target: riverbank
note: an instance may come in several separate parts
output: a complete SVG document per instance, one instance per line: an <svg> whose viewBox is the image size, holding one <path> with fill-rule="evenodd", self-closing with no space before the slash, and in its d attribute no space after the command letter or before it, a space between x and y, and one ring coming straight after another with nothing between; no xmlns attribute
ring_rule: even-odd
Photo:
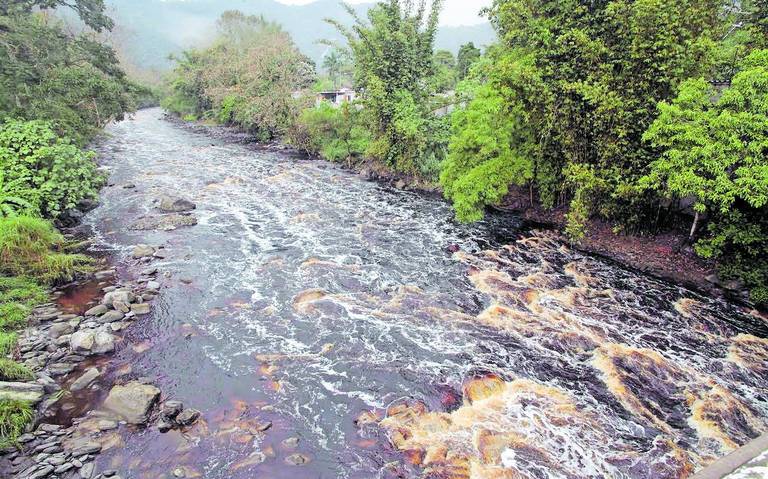
<svg viewBox="0 0 768 479"><path fill-rule="evenodd" d="M699 257L690 245L686 245L687 231L667 231L654 235L639 236L626 234L616 234L610 224L593 219L588 226L589 234L578 244L571 246L582 252L601 257L649 275L693 289L715 297L722 297L745 305L751 308L755 307L749 301L749 294L739 282L721 281L716 274L717 262ZM398 189L414 191L432 196L442 196L442 190L439 184L411 175L400 174L374 161L363 160L351 164L329 163L354 172L370 181L375 181ZM279 151L317 161L328 161L321 157L310 157L282 143L259 143L251 136L234 127L197 122L187 122L173 115L166 115L166 119L181 128L221 140L250 146L259 150ZM557 233L562 243L570 243L564 232L566 223L564 208L548 210L523 206L527 203L511 193L496 210L520 217L531 224Z"/></svg>

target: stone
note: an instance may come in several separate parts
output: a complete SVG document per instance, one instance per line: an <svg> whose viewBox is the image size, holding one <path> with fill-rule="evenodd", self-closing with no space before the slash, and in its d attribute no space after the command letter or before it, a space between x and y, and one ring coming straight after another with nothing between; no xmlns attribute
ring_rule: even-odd
<svg viewBox="0 0 768 479"><path fill-rule="evenodd" d="M114 301L113 304L113 308L118 312L125 313L129 313L130 309L129 305L120 301Z"/></svg>
<svg viewBox="0 0 768 479"><path fill-rule="evenodd" d="M102 475L105 477L112 477L117 475L118 471L113 469L103 470Z"/></svg>
<svg viewBox="0 0 768 479"><path fill-rule="evenodd" d="M123 320L126 314L116 309L109 311L100 317L99 317L98 321L103 324L115 322ZM118 303L122 304L124 303L116 302L113 304L117 305Z"/></svg>
<svg viewBox="0 0 768 479"><path fill-rule="evenodd" d="M155 248L151 246L143 244L140 244L133 247L132 256L134 259L138 259L146 257L150 257L155 253Z"/></svg>
<svg viewBox="0 0 768 479"><path fill-rule="evenodd" d="M282 441L282 445L286 448L291 449L293 449L297 447L300 441L301 440L297 437L291 437Z"/></svg>
<svg viewBox="0 0 768 479"><path fill-rule="evenodd" d="M102 304L107 306L112 307L115 301L117 301L125 304L129 304L135 301L135 295L130 291L123 289L120 289L106 293L102 300Z"/></svg>
<svg viewBox="0 0 768 479"><path fill-rule="evenodd" d="M113 387L104 403L104 408L108 411L115 414L119 419L123 420L132 425L140 425L146 423L148 415L160 396L160 390L154 386L141 383L137 381L133 381L124 385L118 385Z"/></svg>
<svg viewBox="0 0 768 479"><path fill-rule="evenodd" d="M118 423L115 421L103 419L104 420L99 420L96 425L100 432L101 431L106 431L113 430L118 428Z"/></svg>
<svg viewBox="0 0 768 479"><path fill-rule="evenodd" d="M95 467L94 463L89 463L85 464L80 468L79 473L81 479L91 479L93 476L93 474Z"/></svg>
<svg viewBox="0 0 768 479"><path fill-rule="evenodd" d="M285 459L285 463L289 465L295 466L299 466L304 465L310 462L310 458L302 454L297 453L289 455Z"/></svg>
<svg viewBox="0 0 768 479"><path fill-rule="evenodd" d="M148 281L146 285L147 289L155 290L159 290L161 286L159 282L155 281Z"/></svg>
<svg viewBox="0 0 768 479"><path fill-rule="evenodd" d="M138 303L136 304L132 304L131 307L131 312L132 312L137 315L145 315L150 313L151 311L151 306L147 303Z"/></svg>
<svg viewBox="0 0 768 479"><path fill-rule="evenodd" d="M86 438L74 442L71 446L70 454L74 457L78 457L86 455L93 454L100 452L102 448L101 444Z"/></svg>
<svg viewBox="0 0 768 479"><path fill-rule="evenodd" d="M183 410L175 419L180 426L186 427L191 425L195 423L199 418L201 414L200 412L191 408Z"/></svg>
<svg viewBox="0 0 768 479"><path fill-rule="evenodd" d="M35 404L39 403L44 397L44 388L41 384L10 382L0 382L0 400L11 400L26 401Z"/></svg>
<svg viewBox="0 0 768 479"><path fill-rule="evenodd" d="M70 463L65 463L55 468L53 472L56 474L61 474L66 472L74 468L74 465Z"/></svg>
<svg viewBox="0 0 768 479"><path fill-rule="evenodd" d="M70 363L56 363L48 365L47 370L50 375L54 377L64 376L70 373L75 369L75 365Z"/></svg>
<svg viewBox="0 0 768 479"><path fill-rule="evenodd" d="M164 195L159 199L159 210L170 213L177 213L195 210L197 206L191 201L181 198Z"/></svg>
<svg viewBox="0 0 768 479"><path fill-rule="evenodd" d="M162 433L165 433L173 429L175 425L170 419L164 418L160 418L157 423L158 430Z"/></svg>
<svg viewBox="0 0 768 479"><path fill-rule="evenodd" d="M130 227L131 230L140 231L152 230L171 231L180 227L197 225L198 221L194 216L178 214L174 213L160 216L145 217L140 219L133 223Z"/></svg>
<svg viewBox="0 0 768 479"><path fill-rule="evenodd" d="M51 338L56 339L62 336L72 334L74 331L74 326L69 323L56 323L51 326L48 333Z"/></svg>
<svg viewBox="0 0 768 479"><path fill-rule="evenodd" d="M174 419L172 418L176 418L183 409L183 402L171 400L164 402L161 408L161 413L163 417Z"/></svg>
<svg viewBox="0 0 768 479"><path fill-rule="evenodd" d="M94 307L85 312L86 317L87 316L100 316L110 310L103 304L98 305Z"/></svg>
<svg viewBox="0 0 768 479"><path fill-rule="evenodd" d="M89 386L101 375L100 371L96 368L90 368L84 372L81 376L70 385L69 390L72 392L77 392L83 390Z"/></svg>
<svg viewBox="0 0 768 479"><path fill-rule="evenodd" d="M41 479L47 476L54 471L54 466L48 465L42 466L42 468L27 476L26 475L26 479Z"/></svg>
<svg viewBox="0 0 768 479"><path fill-rule="evenodd" d="M94 344L92 350L92 354L104 354L112 352L115 350L115 346L114 341L115 339L113 335L105 331L100 330L95 333L94 339L95 338Z"/></svg>

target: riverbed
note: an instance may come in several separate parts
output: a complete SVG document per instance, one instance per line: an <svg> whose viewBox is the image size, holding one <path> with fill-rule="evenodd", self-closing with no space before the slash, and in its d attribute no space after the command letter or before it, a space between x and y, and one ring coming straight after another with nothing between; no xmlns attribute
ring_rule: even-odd
<svg viewBox="0 0 768 479"><path fill-rule="evenodd" d="M357 478L392 477L553 478L674 478L685 477L768 429L768 322L759 314L573 251L545 231L534 230L510 216L494 216L477 225L458 225L444 200L367 181L334 165L194 132L164 120L161 110L149 109L107 129L108 137L98 145L101 161L111 176L99 207L86 216L85 226L96 236L95 251L113 256L122 276L131 277L142 269L129 258L134 244L161 246L165 257L152 263L161 273L162 289L150 316L133 326L107 367L111 381L149 378L164 394L202 412L202 418L192 429L161 434L155 427L124 429L98 460L101 469L117 469L125 479L171 477L174 469L191 478ZM166 194L193 200L197 224L168 231L134 230L132 225L158 215L156 200Z"/></svg>

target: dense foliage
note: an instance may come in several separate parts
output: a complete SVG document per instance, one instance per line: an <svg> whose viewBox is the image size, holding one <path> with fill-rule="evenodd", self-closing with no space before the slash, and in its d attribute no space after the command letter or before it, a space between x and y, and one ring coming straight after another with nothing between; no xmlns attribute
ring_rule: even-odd
<svg viewBox="0 0 768 479"><path fill-rule="evenodd" d="M429 174L434 173L437 163L443 158L447 137L444 121L432 115L433 97L438 85L433 80L436 68L433 47L441 5L440 0L432 0L428 9L425 1L415 10L410 2L391 0L377 3L368 13L368 22L358 16L351 7L347 10L355 19L355 25L350 29L331 19L346 38L353 55L355 67L354 78L356 89L362 92L362 107L374 136L366 154L400 172Z"/></svg>
<svg viewBox="0 0 768 479"><path fill-rule="evenodd" d="M237 11L225 12L219 21L219 35L212 47L201 51L193 50L185 52L178 60L170 82L172 94L163 103L165 108L187 118L204 118L239 126L265 141L285 134L307 102L309 97L299 93L310 87L315 77L314 66L294 45L289 35L277 25L267 21L263 17L247 16Z"/></svg>
<svg viewBox="0 0 768 479"><path fill-rule="evenodd" d="M289 140L292 145L311 155L320 156L330 161L343 162L349 165L362 156L367 149L370 141L370 133L363 123L361 117L361 112L352 105L347 103L337 108L326 102L322 102L313 108L305 109L300 115L295 126L289 131Z"/></svg>

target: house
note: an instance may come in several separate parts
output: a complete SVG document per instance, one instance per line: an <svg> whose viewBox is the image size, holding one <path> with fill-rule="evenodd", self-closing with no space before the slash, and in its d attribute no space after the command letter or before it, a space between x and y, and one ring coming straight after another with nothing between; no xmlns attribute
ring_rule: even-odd
<svg viewBox="0 0 768 479"><path fill-rule="evenodd" d="M323 101L327 101L334 105L339 106L346 102L353 102L356 98L356 92L352 89L346 87L342 89L319 92L317 95L316 103L318 104Z"/></svg>

